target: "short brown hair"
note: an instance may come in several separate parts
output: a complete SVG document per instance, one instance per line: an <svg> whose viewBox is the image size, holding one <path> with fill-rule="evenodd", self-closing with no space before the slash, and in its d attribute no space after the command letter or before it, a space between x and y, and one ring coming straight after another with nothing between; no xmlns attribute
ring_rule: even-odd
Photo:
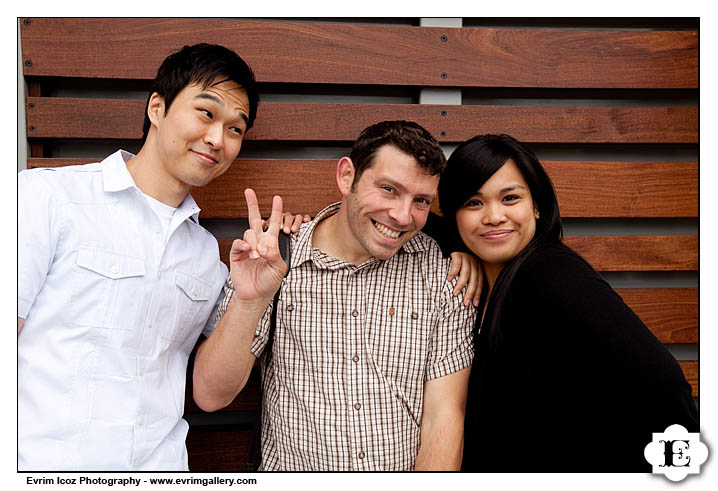
<svg viewBox="0 0 718 491"><path fill-rule="evenodd" d="M437 140L425 129L416 123L409 121L384 121L365 128L353 145L350 156L354 166L355 173L352 190L359 180L363 172L373 164L373 159L376 152L385 145L392 145L409 155L413 156L421 167L426 170L428 175L438 175L442 173L446 165L446 158Z"/></svg>

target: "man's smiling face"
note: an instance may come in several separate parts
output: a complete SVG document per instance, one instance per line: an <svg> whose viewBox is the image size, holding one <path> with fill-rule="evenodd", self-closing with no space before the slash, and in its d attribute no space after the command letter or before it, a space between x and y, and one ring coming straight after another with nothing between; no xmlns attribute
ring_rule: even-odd
<svg viewBox="0 0 718 491"><path fill-rule="evenodd" d="M416 159L392 145L385 145L375 153L372 164L360 176L358 181L354 183L345 200L349 227L358 243L368 256L385 260L390 258L424 226L432 203L436 198L439 175L430 175L417 163Z"/></svg>
<svg viewBox="0 0 718 491"><path fill-rule="evenodd" d="M189 188L195 186L203 186L226 171L237 156L241 147L246 129L249 109L247 92L234 81L217 79L205 88L197 84L188 85L176 97L167 111L162 98L154 94L150 102L150 116L157 129L156 134L163 168L170 185Z"/></svg>

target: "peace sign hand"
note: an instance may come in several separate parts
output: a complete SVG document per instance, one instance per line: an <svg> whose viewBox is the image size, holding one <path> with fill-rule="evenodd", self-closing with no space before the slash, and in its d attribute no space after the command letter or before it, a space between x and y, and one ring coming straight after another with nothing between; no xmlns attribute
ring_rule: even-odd
<svg viewBox="0 0 718 491"><path fill-rule="evenodd" d="M250 228L245 233L243 239L238 239L233 242L230 252L230 274L235 290L235 294L238 301L267 304L279 288L287 270L287 266L280 253L278 243L278 236L282 223L282 211L283 205L281 197L273 196L272 210L266 231L263 228L257 198L255 192L249 188L245 190Z"/></svg>

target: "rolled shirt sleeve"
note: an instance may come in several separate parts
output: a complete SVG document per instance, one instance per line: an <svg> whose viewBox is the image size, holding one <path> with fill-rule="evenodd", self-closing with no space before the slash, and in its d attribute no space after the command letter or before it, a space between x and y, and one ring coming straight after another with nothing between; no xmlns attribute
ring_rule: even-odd
<svg viewBox="0 0 718 491"><path fill-rule="evenodd" d="M478 310L471 304L467 306L463 305L463 295L454 296L452 292L457 280L445 281L441 294L441 315L431 338L424 379L426 381L452 374L471 365L473 356L472 332Z"/></svg>
<svg viewBox="0 0 718 491"><path fill-rule="evenodd" d="M214 329L219 318L218 313L220 308L223 304L226 296L226 281L229 279L227 266L223 263L219 262L219 275L221 275L221 281L225 281L225 286L221 289L213 309L203 329L202 333L207 337L208 337Z"/></svg>

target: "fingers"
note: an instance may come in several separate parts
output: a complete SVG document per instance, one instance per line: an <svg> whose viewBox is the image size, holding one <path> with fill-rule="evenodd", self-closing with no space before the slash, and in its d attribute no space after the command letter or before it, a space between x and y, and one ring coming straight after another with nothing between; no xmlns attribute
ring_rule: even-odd
<svg viewBox="0 0 718 491"><path fill-rule="evenodd" d="M246 201L247 202L248 218L250 227L258 236L262 231L262 221L259 209L258 201L255 192L251 188L247 188L244 192Z"/></svg>
<svg viewBox="0 0 718 491"><path fill-rule="evenodd" d="M230 251L229 258L230 264L234 262L240 261L248 257L249 252L251 248L247 242L241 239L237 239L233 241Z"/></svg>
<svg viewBox="0 0 718 491"><path fill-rule="evenodd" d="M452 292L454 296L457 296L468 282L471 270L469 263L469 259L466 254L459 252L455 252L451 254L451 265L447 280L451 281L458 276L456 284Z"/></svg>
<svg viewBox="0 0 718 491"><path fill-rule="evenodd" d="M245 231L244 238L234 240L230 252L230 263L250 259L265 259L273 265L277 262L284 262L279 251L277 239L265 234L258 236L250 229Z"/></svg>
<svg viewBox="0 0 718 491"><path fill-rule="evenodd" d="M472 303L477 307L479 298L477 294L479 291L479 285L481 274L477 274L477 271L472 271L468 280L463 302L467 306Z"/></svg>
<svg viewBox="0 0 718 491"><path fill-rule="evenodd" d="M284 212L282 216L282 224L281 229L285 234L289 234L298 231L301 225L302 221L302 215L293 215L288 212Z"/></svg>
<svg viewBox="0 0 718 491"><path fill-rule="evenodd" d="M271 215L267 221L262 220L260 215L258 201L255 193L250 187L245 190L245 196L247 203L250 228L244 233L244 242L247 244L242 246L241 253L246 253L246 257L253 259L257 259L261 257L273 264L278 260L282 260L278 248L278 234L284 220L282 211L283 207L282 197L278 196L273 198ZM292 216L290 224L295 221Z"/></svg>
<svg viewBox="0 0 718 491"><path fill-rule="evenodd" d="M282 220L281 229L285 234L296 233L300 228L302 223L306 223L312 220L309 215L304 215L298 214L294 215L288 212L283 212L282 216Z"/></svg>
<svg viewBox="0 0 718 491"><path fill-rule="evenodd" d="M458 274L457 282L452 293L455 295L459 295L462 290L470 283L472 273L471 268L466 261L462 262L462 267ZM464 304L468 306L468 302L466 293L465 291L464 300Z"/></svg>
<svg viewBox="0 0 718 491"><path fill-rule="evenodd" d="M304 215L298 214L293 217L294 218L293 222L290 228L292 233L296 233L300 228L302 223L306 223L312 220L311 219L308 215ZM289 232L284 231L288 234Z"/></svg>
<svg viewBox="0 0 718 491"><path fill-rule="evenodd" d="M480 298L481 290L483 279L480 262L472 255L464 253L456 252L451 254L452 261L448 277L451 280L458 275L457 281L452 293L456 296L465 288L463 300L463 304L468 306L472 302L474 306L478 306Z"/></svg>
<svg viewBox="0 0 718 491"><path fill-rule="evenodd" d="M288 234L294 221L294 217L291 213L287 212L283 212L282 219L282 224L281 228L283 232Z"/></svg>
<svg viewBox="0 0 718 491"><path fill-rule="evenodd" d="M256 259L260 257L258 250L258 246L259 238L253 229L248 229L244 235L244 241L247 245L247 250L249 259Z"/></svg>
<svg viewBox="0 0 718 491"><path fill-rule="evenodd" d="M297 232L299 229L302 223L302 215L296 214L298 215L295 215L292 223L289 229L290 232ZM286 231L285 231L285 233L290 233Z"/></svg>
<svg viewBox="0 0 718 491"><path fill-rule="evenodd" d="M457 253L451 253L451 263L449 273L447 279L450 281L454 279L459 272L461 268L462 260L462 255ZM456 291L456 289L453 290Z"/></svg>
<svg viewBox="0 0 718 491"><path fill-rule="evenodd" d="M276 238L282 225L282 214L283 204L281 196L274 196L272 204L272 209L267 230L268 234Z"/></svg>

